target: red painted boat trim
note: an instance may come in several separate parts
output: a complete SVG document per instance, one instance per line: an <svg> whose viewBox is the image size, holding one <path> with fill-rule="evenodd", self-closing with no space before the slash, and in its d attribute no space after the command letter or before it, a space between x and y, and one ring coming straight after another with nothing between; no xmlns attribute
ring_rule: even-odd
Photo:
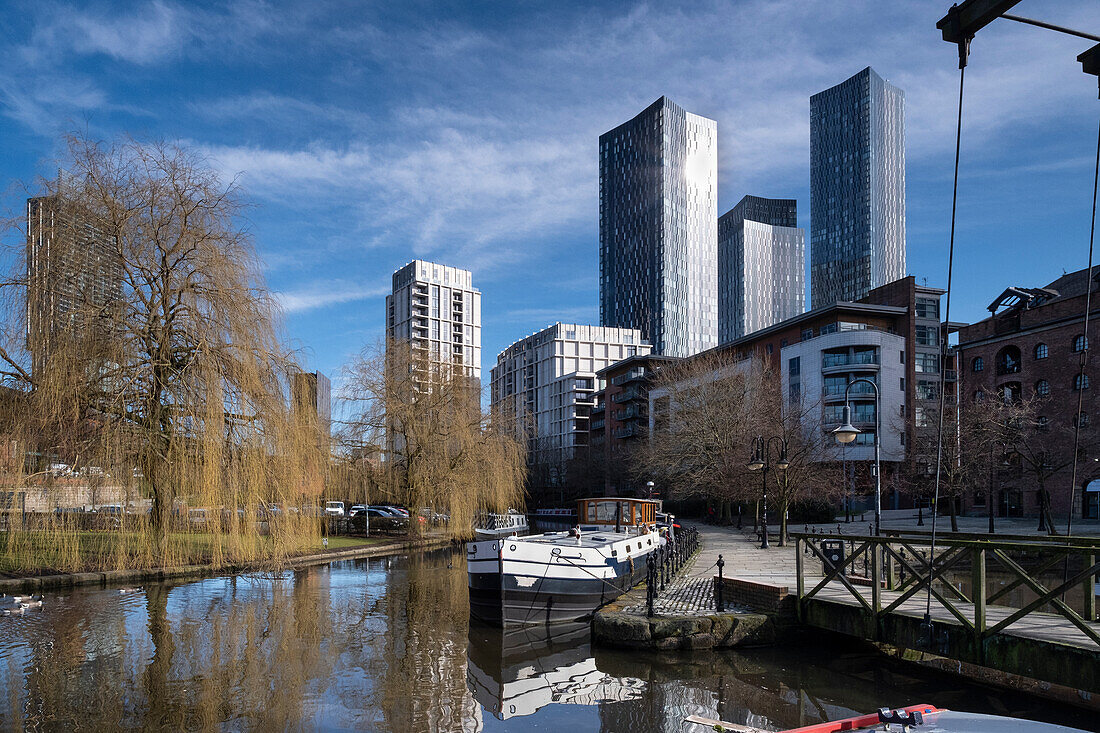
<svg viewBox="0 0 1100 733"><path fill-rule="evenodd" d="M783 733L836 733L844 731L851 731L877 725L878 721L878 713L876 713L801 727L784 731ZM907 712L919 711L925 715L942 711L929 704L921 704L901 708Z"/></svg>

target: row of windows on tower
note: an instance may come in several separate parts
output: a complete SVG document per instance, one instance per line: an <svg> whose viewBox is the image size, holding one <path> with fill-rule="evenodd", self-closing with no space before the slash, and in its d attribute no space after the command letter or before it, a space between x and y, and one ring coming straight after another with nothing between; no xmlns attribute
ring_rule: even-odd
<svg viewBox="0 0 1100 733"><path fill-rule="evenodd" d="M1006 346L997 353L996 360L996 369L998 374L1009 374L1019 372L1021 367L1021 350L1015 346ZM1049 358L1049 346L1044 343L1039 343L1034 348L1033 353L1034 359L1039 360ZM1088 348L1087 338L1083 335L1077 335L1073 341L1073 353L1080 353ZM972 359L972 372L980 372L984 370L984 359L979 356Z"/></svg>

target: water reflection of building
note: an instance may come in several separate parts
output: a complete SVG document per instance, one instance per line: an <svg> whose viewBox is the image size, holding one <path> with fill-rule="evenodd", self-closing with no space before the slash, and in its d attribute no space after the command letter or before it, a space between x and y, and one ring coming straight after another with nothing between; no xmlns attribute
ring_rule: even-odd
<svg viewBox="0 0 1100 733"><path fill-rule="evenodd" d="M589 625L582 623L555 626L552 633L544 627L506 631L492 627L471 625L466 679L475 697L484 709L501 720L530 715L550 704L598 705L635 700L642 696L645 682L631 677L614 677L598 669L589 642Z"/></svg>

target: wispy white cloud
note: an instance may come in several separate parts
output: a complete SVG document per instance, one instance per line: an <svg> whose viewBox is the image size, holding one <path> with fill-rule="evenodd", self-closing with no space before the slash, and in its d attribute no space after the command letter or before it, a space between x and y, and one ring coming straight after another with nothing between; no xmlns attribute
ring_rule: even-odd
<svg viewBox="0 0 1100 733"><path fill-rule="evenodd" d="M24 57L32 61L40 61L45 54L73 53L89 55L102 54L118 60L139 64L153 63L178 52L189 36L188 28L182 23L184 14L177 6L159 0L155 0L127 12L109 13L96 11L91 8L58 6L43 14L31 40L22 50Z"/></svg>
<svg viewBox="0 0 1100 733"><path fill-rule="evenodd" d="M298 313L340 304L380 297L389 292L387 287L365 285L340 279L322 281L316 281L295 290L278 292L274 294L285 313Z"/></svg>

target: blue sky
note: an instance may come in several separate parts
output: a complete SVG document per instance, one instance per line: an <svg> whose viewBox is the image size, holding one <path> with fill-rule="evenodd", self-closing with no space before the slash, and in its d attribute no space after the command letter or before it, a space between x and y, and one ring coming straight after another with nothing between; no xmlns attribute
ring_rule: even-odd
<svg viewBox="0 0 1100 733"><path fill-rule="evenodd" d="M949 2L807 2L800 0L672 3L296 2L64 2L8 0L0 10L0 187L4 212L17 217L34 176L55 171L58 133L82 127L103 138L125 131L141 137L181 140L204 152L227 179L236 175L255 206L248 214L269 285L284 300L288 335L309 364L338 379L342 363L383 334L384 298L393 271L415 257L470 268L483 295L484 370L507 344L555 321L598 322L598 135L631 117L662 94L719 124L720 213L747 194L798 199L800 225L808 227L808 97L869 65L906 92L909 272L935 286L945 284L957 85L956 52L933 27ZM1000 20L975 39L967 80L953 320L976 320L1006 284L1042 285L1086 263L1096 125L1100 111L1095 77L1085 77L1075 59L1090 43ZM1092 0L1023 0L1016 13L1100 33L1100 4ZM4 242L19 245L19 235L8 229Z"/></svg>

